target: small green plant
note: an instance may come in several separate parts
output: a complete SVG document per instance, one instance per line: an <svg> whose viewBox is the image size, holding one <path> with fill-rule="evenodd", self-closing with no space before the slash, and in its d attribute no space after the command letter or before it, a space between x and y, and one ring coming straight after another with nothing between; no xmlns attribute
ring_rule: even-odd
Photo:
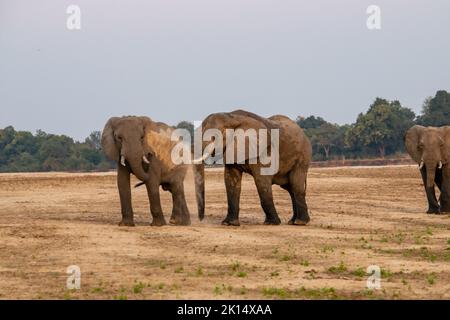
<svg viewBox="0 0 450 320"><path fill-rule="evenodd" d="M155 287L160 290L164 289L165 285L165 283L161 283L163 282L160 283Z"/></svg>
<svg viewBox="0 0 450 320"><path fill-rule="evenodd" d="M309 261L305 259L301 261L300 264L301 265L307 267L310 265Z"/></svg>
<svg viewBox="0 0 450 320"><path fill-rule="evenodd" d="M381 278L388 278L392 277L393 273L388 269L381 268L380 272Z"/></svg>
<svg viewBox="0 0 450 320"><path fill-rule="evenodd" d="M143 290L145 286L145 284L141 282L140 282L136 284L135 284L133 288L133 290L134 294L138 294L142 293Z"/></svg>
<svg viewBox="0 0 450 320"><path fill-rule="evenodd" d="M279 259L282 261L287 262L285 261L290 261L292 258L292 256L288 255L284 255Z"/></svg>
<svg viewBox="0 0 450 320"><path fill-rule="evenodd" d="M174 272L177 273L181 273L185 270L184 269L181 265L180 267L176 268Z"/></svg>
<svg viewBox="0 0 450 320"><path fill-rule="evenodd" d="M126 295L122 294L119 295L114 297L115 300L128 300L128 297Z"/></svg>
<svg viewBox="0 0 450 320"><path fill-rule="evenodd" d="M232 271L237 271L241 266L240 262L238 261L236 261L232 263L230 267Z"/></svg>
<svg viewBox="0 0 450 320"><path fill-rule="evenodd" d="M341 273L345 273L347 271L347 267L345 265L343 261L341 261L338 267L334 266L333 266L328 269L328 272L336 274Z"/></svg>
<svg viewBox="0 0 450 320"><path fill-rule="evenodd" d="M104 290L100 287L95 287L91 289L91 293L102 293L103 291Z"/></svg>
<svg viewBox="0 0 450 320"><path fill-rule="evenodd" d="M437 279L437 277L436 273L433 272L433 273L427 275L427 281L430 285L434 285Z"/></svg>
<svg viewBox="0 0 450 320"><path fill-rule="evenodd" d="M203 271L202 267L198 267L196 271L196 275L198 276L202 276L204 274Z"/></svg>
<svg viewBox="0 0 450 320"><path fill-rule="evenodd" d="M358 268L352 272L353 275L358 277L362 277L366 276L366 271L361 267Z"/></svg>
<svg viewBox="0 0 450 320"><path fill-rule="evenodd" d="M290 296L290 292L287 290L283 288L270 287L268 288L263 288L262 293L264 296L269 297L276 296L281 299L284 299Z"/></svg>
<svg viewBox="0 0 450 320"><path fill-rule="evenodd" d="M426 229L426 234L431 235L433 235L432 228L428 226Z"/></svg>
<svg viewBox="0 0 450 320"><path fill-rule="evenodd" d="M279 276L279 272L277 271L273 271L275 272L271 272L270 275L271 277L275 277Z"/></svg>
<svg viewBox="0 0 450 320"><path fill-rule="evenodd" d="M334 247L327 245L326 245L322 248L322 252L325 253L330 252L330 253L334 252Z"/></svg>
<svg viewBox="0 0 450 320"><path fill-rule="evenodd" d="M213 291L215 295L221 295L223 292L223 290L221 286L216 285Z"/></svg>
<svg viewBox="0 0 450 320"><path fill-rule="evenodd" d="M237 273L237 277L238 277L242 278L247 277L247 273L243 271L241 271Z"/></svg>

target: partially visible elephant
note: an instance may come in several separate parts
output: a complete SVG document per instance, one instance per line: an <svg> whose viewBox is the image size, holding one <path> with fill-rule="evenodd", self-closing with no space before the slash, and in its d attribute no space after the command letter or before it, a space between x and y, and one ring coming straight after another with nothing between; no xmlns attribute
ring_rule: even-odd
<svg viewBox="0 0 450 320"><path fill-rule="evenodd" d="M288 223L292 225L306 225L310 220L305 197L306 193L307 172L309 167L312 155L311 144L301 128L293 120L281 115L276 115L269 118L264 118L252 113L242 110L238 110L228 113L217 113L209 115L202 123L202 133L204 134L210 129L219 129L224 141L203 142L202 149L202 157L195 160L197 161L204 160L211 156L215 157L216 148L221 148L224 156L225 169L224 176L226 188L228 205L228 213L222 224L226 225L239 226L239 211L242 174L247 173L252 175L258 191L260 202L265 214L265 224L272 225L279 225L281 221L275 208L272 193L272 185L277 184L289 192L292 202L293 215ZM261 163L261 152L269 153L276 150L259 150L256 163L251 163L249 150L245 151L245 162L238 162L236 158L226 160L227 147L231 148L226 139L228 129L233 129L237 133L240 128L244 131L251 129L266 129L269 137L272 129L279 129L279 167L277 172L273 174L262 174L261 169L268 166ZM270 148L270 138L268 140L268 149ZM260 139L258 135L258 145ZM236 150L232 153L236 155Z"/></svg>
<svg viewBox="0 0 450 320"><path fill-rule="evenodd" d="M186 203L183 183L188 168L185 164L175 165L171 160L170 153L175 142L171 141L171 133L173 129L164 123L156 122L147 117L126 116L128 117L114 117L108 120L102 134L102 147L107 157L117 162L117 182L119 191L122 215L121 226L134 226L133 210L131 200L130 174L133 174L146 185L148 195L150 203L150 209L153 219L152 226L160 226L166 224L161 207L159 187L172 193L173 207L170 223L177 225L190 225L190 214ZM203 215L204 207L204 197L197 196L199 215ZM195 179L200 183L200 179Z"/></svg>
<svg viewBox="0 0 450 320"><path fill-rule="evenodd" d="M438 214L442 212L450 212L450 165L449 161L450 157L450 126L438 127L424 127L416 124L407 131L404 138L406 149L414 161L419 164L419 168L423 181L428 202L428 209L427 213L434 214ZM439 203L435 194L435 183L441 191Z"/></svg>

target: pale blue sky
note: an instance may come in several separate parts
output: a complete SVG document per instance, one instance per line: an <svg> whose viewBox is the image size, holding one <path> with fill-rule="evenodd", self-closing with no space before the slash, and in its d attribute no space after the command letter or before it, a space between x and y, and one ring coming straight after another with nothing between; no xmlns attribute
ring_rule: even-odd
<svg viewBox="0 0 450 320"><path fill-rule="evenodd" d="M399 100L418 113L425 98L440 89L450 89L450 1L446 0L314 0L151 0L147 1L65 0L0 0L0 128L10 124L19 129L34 131L39 128L52 133L63 133L82 140L93 130L101 129L109 116L129 114L147 115L156 120L174 124L181 120L201 120L210 113L242 108L267 116L280 113L294 118L298 115L317 115L338 123L352 123L359 112L364 112L376 96ZM382 12L382 30L370 32L366 27L366 8L371 4L380 5ZM66 30L66 9L69 4L80 5L82 28L79 32Z"/></svg>

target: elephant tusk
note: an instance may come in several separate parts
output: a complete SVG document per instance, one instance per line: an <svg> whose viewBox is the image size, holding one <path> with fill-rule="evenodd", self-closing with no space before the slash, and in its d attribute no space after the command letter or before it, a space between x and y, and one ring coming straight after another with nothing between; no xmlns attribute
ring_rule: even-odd
<svg viewBox="0 0 450 320"><path fill-rule="evenodd" d="M203 156L196 159L194 159L194 164L199 164L201 163L208 158L211 154L214 148L214 144L210 144L204 151L204 152Z"/></svg>
<svg viewBox="0 0 450 320"><path fill-rule="evenodd" d="M425 162L421 161L419 167L419 169L422 169L424 165L424 163Z"/></svg>
<svg viewBox="0 0 450 320"><path fill-rule="evenodd" d="M125 161L125 157L122 155L120 159L120 164L125 167L126 165Z"/></svg>
<svg viewBox="0 0 450 320"><path fill-rule="evenodd" d="M439 161L439 165L438 168L441 169L442 169L443 166L442 161Z"/></svg>
<svg viewBox="0 0 450 320"><path fill-rule="evenodd" d="M143 160L146 164L150 164L150 162L144 154L143 159Z"/></svg>

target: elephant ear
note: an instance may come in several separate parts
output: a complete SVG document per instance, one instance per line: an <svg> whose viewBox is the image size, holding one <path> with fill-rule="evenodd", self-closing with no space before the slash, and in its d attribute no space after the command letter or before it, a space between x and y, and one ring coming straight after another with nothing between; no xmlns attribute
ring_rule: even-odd
<svg viewBox="0 0 450 320"><path fill-rule="evenodd" d="M420 163L421 159L421 154L418 148L419 140L422 133L425 128L425 127L418 125L416 125L412 127L406 132L404 139L406 149L412 159L418 163Z"/></svg>
<svg viewBox="0 0 450 320"><path fill-rule="evenodd" d="M115 117L111 117L107 122L103 130L102 135L101 141L102 149L106 156L110 159L118 162L120 157L119 153L119 149L117 147L115 143L114 134L114 126L116 122L117 122L119 118Z"/></svg>
<svg viewBox="0 0 450 320"><path fill-rule="evenodd" d="M229 114L232 119L231 123L233 123L232 129L234 129L234 139L233 137L234 145L234 150L235 160L237 160L238 150L238 140L236 136L240 132L246 134L245 139L246 139L245 146L245 154L244 159L238 159L241 160L247 160L254 159L255 154L258 158L263 152L267 155L267 148L270 148L271 138L271 134L270 130L272 127L269 120L260 117L254 114L244 111L236 111ZM261 129L267 130L266 141L267 146L266 150L262 150L258 147L262 144L259 143L259 134ZM249 144L247 136L250 136L254 134L255 138L254 143ZM232 146L226 145L227 149ZM227 141L227 142L231 143L231 141Z"/></svg>
<svg viewBox="0 0 450 320"><path fill-rule="evenodd" d="M440 128L441 132L441 136L444 142L443 149L444 161L445 163L449 163L450 161L450 126L444 126Z"/></svg>

